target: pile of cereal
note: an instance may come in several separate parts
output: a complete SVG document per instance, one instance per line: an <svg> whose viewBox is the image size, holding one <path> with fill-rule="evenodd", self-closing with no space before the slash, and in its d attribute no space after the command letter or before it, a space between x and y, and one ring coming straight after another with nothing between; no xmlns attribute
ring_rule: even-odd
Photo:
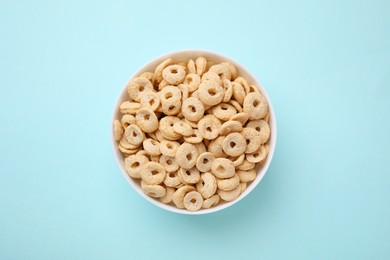
<svg viewBox="0 0 390 260"><path fill-rule="evenodd" d="M255 164L263 163L269 151L268 141L270 136L268 105L267 101L256 86L249 84L243 77L239 76L234 65L226 62L214 64L203 57L199 57L194 60L174 62L172 58L167 59L157 66L154 72L145 72L131 80L127 85L129 100L124 102L119 106L122 117L114 121L114 136L118 143L118 148L125 155L124 164L127 172L133 179L140 179L140 185L145 194L158 199L164 203L171 203L178 208L184 208L190 211L196 211L202 208L209 208L218 204L222 201L234 201L246 188L248 183L256 178Z"/></svg>

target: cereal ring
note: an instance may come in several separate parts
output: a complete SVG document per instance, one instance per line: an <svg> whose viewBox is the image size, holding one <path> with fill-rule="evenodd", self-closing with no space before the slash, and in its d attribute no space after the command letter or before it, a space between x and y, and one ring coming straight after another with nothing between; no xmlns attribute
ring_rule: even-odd
<svg viewBox="0 0 390 260"><path fill-rule="evenodd" d="M126 149L132 150L137 149L137 150L139 149L139 145L135 145L128 142L125 135L123 135L119 143L119 145Z"/></svg>
<svg viewBox="0 0 390 260"><path fill-rule="evenodd" d="M221 86L222 85L222 81L220 77L216 73L212 72L207 72L205 73L204 73L201 79L202 84L204 82L206 82L211 81L216 83L217 84Z"/></svg>
<svg viewBox="0 0 390 260"><path fill-rule="evenodd" d="M159 127L159 131L156 131L157 138L159 138L159 134L160 135L166 139L173 140L177 140L181 138L182 136L174 131L173 128L173 126L175 123L180 121L180 119L176 117L172 116L166 116L162 118L161 117ZM158 140L161 142L164 139L162 138Z"/></svg>
<svg viewBox="0 0 390 260"><path fill-rule="evenodd" d="M136 123L143 132L150 133L156 131L158 128L158 119L154 112L151 110L142 108L138 110L135 117L136 121Z"/></svg>
<svg viewBox="0 0 390 260"><path fill-rule="evenodd" d="M231 80L232 80L236 79L238 74L237 71L236 67L232 64L228 62L223 62L220 64L227 66L229 68L231 75Z"/></svg>
<svg viewBox="0 0 390 260"><path fill-rule="evenodd" d="M125 169L129 176L133 178L141 178L140 171L142 166L148 162L149 162L149 160L146 156L142 155L130 155L130 156L125 158L124 163Z"/></svg>
<svg viewBox="0 0 390 260"><path fill-rule="evenodd" d="M217 182L217 186L219 190L228 191L232 190L238 186L240 182L240 179L238 175L236 173L233 177L225 179L218 179Z"/></svg>
<svg viewBox="0 0 390 260"><path fill-rule="evenodd" d="M260 137L260 143L263 144L269 139L270 133L270 129L269 125L266 121L262 120L254 120L256 121L252 121L248 122L247 127L248 128L252 128L259 133Z"/></svg>
<svg viewBox="0 0 390 260"><path fill-rule="evenodd" d="M258 150L261 144L261 137L259 132L258 132L253 128L246 127L245 129L244 127L241 133L245 139L246 141L247 146L246 147L245 153L253 153L257 150Z"/></svg>
<svg viewBox="0 0 390 260"><path fill-rule="evenodd" d="M143 141L145 136L144 135L144 134L138 126L134 124L130 125L126 128L125 133L126 140L131 144L136 145L140 145Z"/></svg>
<svg viewBox="0 0 390 260"><path fill-rule="evenodd" d="M241 123L237 121L228 121L223 124L222 125L219 132L220 135L227 135L233 132L241 132L243 128Z"/></svg>
<svg viewBox="0 0 390 260"><path fill-rule="evenodd" d="M240 183L241 189L240 194L241 194L245 191L247 187L247 183L243 182Z"/></svg>
<svg viewBox="0 0 390 260"><path fill-rule="evenodd" d="M250 170L254 168L255 168L255 163L252 163L245 159L238 167L235 167L239 170L241 170L245 171Z"/></svg>
<svg viewBox="0 0 390 260"><path fill-rule="evenodd" d="M218 189L218 194L222 200L227 201L227 202L232 201L238 198L241 193L241 187L239 184L236 188L230 191L225 191Z"/></svg>
<svg viewBox="0 0 390 260"><path fill-rule="evenodd" d="M140 100L141 108L145 108L155 112L160 105L160 97L157 93L151 92L149 93L143 94Z"/></svg>
<svg viewBox="0 0 390 260"><path fill-rule="evenodd" d="M177 148L176 157L175 155L176 160L180 167L184 168L185 169L190 169L195 166L198 155L199 155L197 150L195 146L192 144L185 142L182 145Z"/></svg>
<svg viewBox="0 0 390 260"><path fill-rule="evenodd" d="M134 154L138 151L138 147L137 149L128 149L124 148L120 143L118 146L118 149L126 156L128 156Z"/></svg>
<svg viewBox="0 0 390 260"><path fill-rule="evenodd" d="M135 118L133 115L128 114L124 114L121 119L121 121L123 128L127 128L130 124L134 124L136 123Z"/></svg>
<svg viewBox="0 0 390 260"><path fill-rule="evenodd" d="M184 136L189 136L193 134L194 132L192 128L188 123L181 121L177 122L173 125L173 130L177 133Z"/></svg>
<svg viewBox="0 0 390 260"><path fill-rule="evenodd" d="M249 85L249 93L258 92L260 92L258 87L257 87L254 85Z"/></svg>
<svg viewBox="0 0 390 260"><path fill-rule="evenodd" d="M237 110L231 105L226 103L222 103L215 106L212 109L212 114L219 119L225 121L229 120L231 117L237 113Z"/></svg>
<svg viewBox="0 0 390 260"><path fill-rule="evenodd" d="M246 171L239 170L238 169L237 174L239 177L240 182L247 183L245 182L250 182L254 180L255 180L256 176L256 171L253 169Z"/></svg>
<svg viewBox="0 0 390 260"><path fill-rule="evenodd" d="M170 85L164 78L158 85L158 90L161 90L168 86L170 86Z"/></svg>
<svg viewBox="0 0 390 260"><path fill-rule="evenodd" d="M241 77L237 77L234 81L241 84L244 88L246 94L250 93L249 92L249 88L250 89L249 85L245 78Z"/></svg>
<svg viewBox="0 0 390 260"><path fill-rule="evenodd" d="M169 187L176 187L181 184L181 181L179 177L177 172L168 172L165 177L164 182L165 185Z"/></svg>
<svg viewBox="0 0 390 260"><path fill-rule="evenodd" d="M258 163L262 161L266 158L267 154L267 152L266 148L262 145L256 152L252 153L246 155L246 160L248 160L248 162L254 163Z"/></svg>
<svg viewBox="0 0 390 260"><path fill-rule="evenodd" d="M210 145L208 147L209 152L213 153L217 158L221 157L225 157L227 156L224 152L222 148L224 139L225 139L225 136L220 136L215 139L211 141Z"/></svg>
<svg viewBox="0 0 390 260"><path fill-rule="evenodd" d="M170 157L165 155L161 155L159 159L159 163L163 166L166 172L174 172L178 170L179 168L179 166L176 161L174 157Z"/></svg>
<svg viewBox="0 0 390 260"><path fill-rule="evenodd" d="M196 66L194 60L190 59L187 64L187 68L189 73L192 74L192 73L196 73Z"/></svg>
<svg viewBox="0 0 390 260"><path fill-rule="evenodd" d="M234 106L239 113L243 112L243 108L242 107L237 101L233 100L229 100L228 103Z"/></svg>
<svg viewBox="0 0 390 260"><path fill-rule="evenodd" d="M126 101L120 105L120 110L122 114L128 114L135 115L138 110L141 106L142 105L136 102L132 102Z"/></svg>
<svg viewBox="0 0 390 260"><path fill-rule="evenodd" d="M239 113L231 117L229 120L233 121L237 121L241 123L242 126L246 123L249 118L249 115L246 113L243 112Z"/></svg>
<svg viewBox="0 0 390 260"><path fill-rule="evenodd" d="M161 102L162 106L163 104L171 99L176 100L180 100L181 98L181 92L179 88L175 86L167 86L159 92Z"/></svg>
<svg viewBox="0 0 390 260"><path fill-rule="evenodd" d="M169 84L177 85L183 82L186 74L185 67L182 67L184 66L173 64L175 65L170 65L163 69L162 76Z"/></svg>
<svg viewBox="0 0 390 260"><path fill-rule="evenodd" d="M201 154L200 154L197 160L196 161L196 169L197 167L199 171L204 172L210 171L211 167L212 164L215 159L215 155L209 152L205 152Z"/></svg>
<svg viewBox="0 0 390 260"><path fill-rule="evenodd" d="M212 140L216 138L219 134L219 131L221 127L221 123L219 119L212 115L207 115L201 119L198 123L198 127L200 135L205 139Z"/></svg>
<svg viewBox="0 0 390 260"><path fill-rule="evenodd" d="M231 80L231 72L229 68L226 64L217 64L210 67L209 72L213 72L217 74L222 80L224 79Z"/></svg>
<svg viewBox="0 0 390 260"><path fill-rule="evenodd" d="M187 142L193 144L201 143L203 140L203 138L198 129L194 129L194 130L193 134L189 136L185 136L184 139Z"/></svg>
<svg viewBox="0 0 390 260"><path fill-rule="evenodd" d="M198 192L202 195L202 197L206 199L209 198L214 195L217 189L217 184L216 179L211 173L207 172L201 174L199 182L196 184L196 188Z"/></svg>
<svg viewBox="0 0 390 260"><path fill-rule="evenodd" d="M175 141L163 140L160 144L160 150L162 154L168 156L173 157L176 155L176 151L179 146L181 144Z"/></svg>
<svg viewBox="0 0 390 260"><path fill-rule="evenodd" d="M243 111L249 114L249 118L250 120L254 120L259 119L263 117L267 114L268 107L268 103L264 96L261 94L257 92L252 92L254 93L249 93L245 98L243 105Z"/></svg>
<svg viewBox="0 0 390 260"><path fill-rule="evenodd" d="M229 133L231 134L227 135L223 142L222 148L225 153L230 156L238 156L245 152L246 148L246 141L242 134L238 133Z"/></svg>
<svg viewBox="0 0 390 260"><path fill-rule="evenodd" d="M171 115L169 116L175 115L179 113L181 108L181 102L179 98L172 98L168 100L164 102L163 101L161 108L162 108L162 112L167 115Z"/></svg>
<svg viewBox="0 0 390 260"><path fill-rule="evenodd" d="M188 192L184 197L183 202L185 208L190 211L195 211L199 210L202 206L204 201L203 198L200 193L199 193L195 191L190 191L192 192Z"/></svg>
<svg viewBox="0 0 390 260"><path fill-rule="evenodd" d="M220 199L219 195L215 195L209 198L204 200L202 207L206 209L211 208L209 207L215 206L219 203Z"/></svg>
<svg viewBox="0 0 390 260"><path fill-rule="evenodd" d="M188 85L182 84L181 84L177 87L180 89L182 98L181 103L189 97Z"/></svg>
<svg viewBox="0 0 390 260"><path fill-rule="evenodd" d="M118 121L120 120L115 120L114 123L113 131L114 135L114 139L117 141L118 141L122 138L124 131L122 124Z"/></svg>
<svg viewBox="0 0 390 260"><path fill-rule="evenodd" d="M159 198L159 199L162 203L166 203L166 204L171 202L172 201L173 193L175 192L175 188L167 187L166 188L166 194L162 197Z"/></svg>
<svg viewBox="0 0 390 260"><path fill-rule="evenodd" d="M161 154L160 147L160 143L157 141L153 139L149 138L150 139L145 139L143 142L143 147L146 152L150 155L159 155Z"/></svg>
<svg viewBox="0 0 390 260"><path fill-rule="evenodd" d="M187 184L194 184L198 182L200 178L200 174L198 169L194 167L190 169L188 169L180 168L177 173L182 183Z"/></svg>
<svg viewBox="0 0 390 260"><path fill-rule="evenodd" d="M155 162L151 161L153 162L148 162L143 165L140 170L140 174L143 181L147 184L153 185L154 184L159 184L163 182L165 178L166 172L164 168L160 163Z"/></svg>
<svg viewBox="0 0 390 260"><path fill-rule="evenodd" d="M153 133L156 135L157 141L161 142L162 140L166 140L165 139L161 133L161 132L162 131L158 130Z"/></svg>
<svg viewBox="0 0 390 260"><path fill-rule="evenodd" d="M131 99L135 101L139 102L142 94L154 91L153 85L147 78L141 77L135 77L128 83L127 87L128 93Z"/></svg>
<svg viewBox="0 0 390 260"><path fill-rule="evenodd" d="M224 79L223 81L223 85L224 93L225 93L222 101L224 102L228 102L231 98L233 93L233 87L232 83L228 80Z"/></svg>
<svg viewBox="0 0 390 260"><path fill-rule="evenodd" d="M184 80L183 84L186 84L189 92L193 92L198 89L200 82L201 84L201 79L199 75L191 73L192 74L187 74Z"/></svg>
<svg viewBox="0 0 390 260"><path fill-rule="evenodd" d="M154 73L152 72L144 72L140 75L139 76L139 77L143 77L147 79L151 82L152 82Z"/></svg>
<svg viewBox="0 0 390 260"><path fill-rule="evenodd" d="M241 84L237 82L233 82L232 84L233 90L233 96L234 98L238 103L242 105L246 95L244 88Z"/></svg>
<svg viewBox="0 0 390 260"><path fill-rule="evenodd" d="M228 159L224 158L216 158L213 162L211 167L211 171L216 177L221 178L229 178L233 177L235 173L235 169L232 161Z"/></svg>
<svg viewBox="0 0 390 260"><path fill-rule="evenodd" d="M245 158L245 154L241 154L241 155L237 157L229 158L233 163L234 167L237 167L242 164Z"/></svg>
<svg viewBox="0 0 390 260"><path fill-rule="evenodd" d="M166 189L163 186L159 185L152 185L148 184L143 181L141 181L141 187L144 193L149 196L151 197L158 198L164 197L166 193Z"/></svg>
<svg viewBox="0 0 390 260"><path fill-rule="evenodd" d="M163 80L162 73L165 68L170 65L173 64L173 59L171 58L169 58L165 60L156 67L153 78L153 82L158 84L159 83Z"/></svg>
<svg viewBox="0 0 390 260"><path fill-rule="evenodd" d="M206 148L205 144L202 142L194 144L197 150L199 155L207 151Z"/></svg>
<svg viewBox="0 0 390 260"><path fill-rule="evenodd" d="M172 197L172 200L175 205L179 208L184 208L184 206L183 202L184 198L187 193L195 190L194 186L186 185L177 189L174 193Z"/></svg>
<svg viewBox="0 0 390 260"><path fill-rule="evenodd" d="M196 73L201 76L203 75L206 70L207 64L207 60L203 57L198 57L195 61L196 69Z"/></svg>
<svg viewBox="0 0 390 260"><path fill-rule="evenodd" d="M182 106L182 110L184 117L190 121L197 121L201 119L203 117L204 113L204 106L202 102L198 99L193 97L190 97L184 101Z"/></svg>

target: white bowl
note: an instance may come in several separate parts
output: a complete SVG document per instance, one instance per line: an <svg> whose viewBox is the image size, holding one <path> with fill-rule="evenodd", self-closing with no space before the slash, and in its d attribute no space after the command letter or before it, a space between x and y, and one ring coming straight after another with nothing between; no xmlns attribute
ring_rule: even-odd
<svg viewBox="0 0 390 260"><path fill-rule="evenodd" d="M155 205L161 208L172 212L184 214L195 215L206 214L216 212L231 206L245 197L257 186L264 176L268 169L273 157L276 144L277 129L274 110L271 102L265 90L260 83L244 66L229 58L212 51L200 50L182 50L172 52L154 59L139 69L129 80L130 81L133 77L137 76L146 71L154 71L155 67L164 60L170 57L176 61L193 59L199 56L203 56L208 60L219 62L227 61L235 65L239 75L244 77L250 83L257 86L268 101L270 117L269 121L271 132L269 143L270 147L269 153L264 164L256 166L257 176L255 180L249 184L247 188L236 200L229 202L225 202L208 209L201 209L195 212L191 212L185 209L179 209L172 205L165 204L156 199L150 197L143 193L139 183L131 178L127 173L124 167L124 156L117 148L118 145L112 134L112 143L115 156L122 173L125 178L134 189L145 199ZM115 106L112 120L110 128L112 133L112 127L114 120L120 118L119 105L128 98L126 83L121 93Z"/></svg>

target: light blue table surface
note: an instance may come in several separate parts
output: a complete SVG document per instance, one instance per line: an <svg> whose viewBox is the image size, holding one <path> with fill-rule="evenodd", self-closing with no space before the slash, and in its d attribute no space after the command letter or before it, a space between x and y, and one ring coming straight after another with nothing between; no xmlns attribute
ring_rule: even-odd
<svg viewBox="0 0 390 260"><path fill-rule="evenodd" d="M390 1L214 1L155 1L17 1L0 1L0 259L353 259L390 259ZM152 205L136 193L123 178L113 156L110 140L110 123L113 107L125 82L140 67L155 57L174 50L190 48L208 49L222 53L245 65L263 83L273 102L277 114L278 138L275 156L268 173L258 187L246 198L230 208L214 214L201 216L186 216L165 211Z"/></svg>

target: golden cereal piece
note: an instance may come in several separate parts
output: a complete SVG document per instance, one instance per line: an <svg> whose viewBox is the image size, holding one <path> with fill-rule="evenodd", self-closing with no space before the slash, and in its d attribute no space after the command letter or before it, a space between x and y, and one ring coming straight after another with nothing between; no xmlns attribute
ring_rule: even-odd
<svg viewBox="0 0 390 260"><path fill-rule="evenodd" d="M122 114L128 114L135 115L138 110L141 106L142 105L136 102L124 101L120 106L120 110Z"/></svg>
<svg viewBox="0 0 390 260"><path fill-rule="evenodd" d="M153 162L148 162L143 165L140 170L140 175L143 181L147 184L151 185L160 184L164 181L166 173L165 169L164 168L160 163L155 162L151 161Z"/></svg>
<svg viewBox="0 0 390 260"><path fill-rule="evenodd" d="M249 93L245 98L243 105L243 111L249 114L249 118L250 120L254 120L262 118L267 114L268 108L268 103L264 96L258 92L252 92L254 93Z"/></svg>
<svg viewBox="0 0 390 260"><path fill-rule="evenodd" d="M225 136L220 136L215 139L211 141L210 145L208 147L208 151L214 154L217 158L222 157L227 157L227 156L224 152L222 146L223 146L223 142L225 138Z"/></svg>
<svg viewBox="0 0 390 260"><path fill-rule="evenodd" d="M153 85L147 78L141 77L135 77L128 83L127 87L128 93L131 99L138 102L140 101L141 95L149 92L153 92L154 90Z"/></svg>
<svg viewBox="0 0 390 260"><path fill-rule="evenodd" d="M266 158L267 154L267 150L266 149L263 145L259 147L259 148L256 152L252 153L246 155L246 160L249 162L254 163L258 163L262 161Z"/></svg>
<svg viewBox="0 0 390 260"><path fill-rule="evenodd" d="M219 134L219 131L221 127L221 123L219 119L214 116L209 114L209 115L204 116L198 123L198 127L200 135L205 139L212 140L216 138Z"/></svg>
<svg viewBox="0 0 390 260"><path fill-rule="evenodd" d="M218 194L215 195L209 198L204 200L202 207L206 209L210 208L210 207L218 205L218 204L220 200L220 198Z"/></svg>
<svg viewBox="0 0 390 260"><path fill-rule="evenodd" d="M194 132L193 128L187 123L182 121L178 122L177 122L173 125L173 129L175 132L184 136L189 136L193 134Z"/></svg>
<svg viewBox="0 0 390 260"><path fill-rule="evenodd" d="M187 142L193 144L197 144L202 142L203 140L203 138L198 129L194 129L194 130L193 134L189 136L185 136L184 139Z"/></svg>
<svg viewBox="0 0 390 260"><path fill-rule="evenodd" d="M243 127L248 120L249 119L249 115L247 113L241 112L242 113L237 113L237 114L232 116L229 120L233 121L237 121L241 123L241 124Z"/></svg>
<svg viewBox="0 0 390 260"><path fill-rule="evenodd" d="M255 163L252 163L245 159L241 164L236 167L238 170L242 170L245 171L250 170L255 168Z"/></svg>
<svg viewBox="0 0 390 260"><path fill-rule="evenodd" d="M135 145L139 145L143 142L144 138L144 134L138 126L134 124L132 124L127 127L125 131L125 135L126 139L130 144Z"/></svg>
<svg viewBox="0 0 390 260"><path fill-rule="evenodd" d="M238 74L236 67L231 63L227 62L223 62L220 64L227 66L229 68L231 75L231 80L235 80L237 78Z"/></svg>
<svg viewBox="0 0 390 260"><path fill-rule="evenodd" d="M151 82L152 82L154 73L152 72L143 72L143 73L139 75L139 77L143 77L147 79Z"/></svg>
<svg viewBox="0 0 390 260"><path fill-rule="evenodd" d="M224 96L224 92L222 87L220 85L213 81L205 81L200 84L198 89L199 93L199 97L202 102L206 105L212 106L221 103L222 100Z"/></svg>
<svg viewBox="0 0 390 260"><path fill-rule="evenodd" d="M241 189L240 194L242 194L247 188L247 183L245 182L241 182L240 185Z"/></svg>
<svg viewBox="0 0 390 260"><path fill-rule="evenodd" d="M177 149L180 145L180 143L175 141L166 140L162 140L160 144L160 150L162 154L171 157L175 157Z"/></svg>
<svg viewBox="0 0 390 260"><path fill-rule="evenodd" d="M202 196L205 199L209 198L214 195L217 189L217 182L215 177L210 172L206 172L201 174L199 182L196 184L196 188L197 190Z"/></svg>
<svg viewBox="0 0 390 260"><path fill-rule="evenodd" d="M217 186L219 190L228 191L232 190L238 186L240 182L240 179L238 175L236 174L234 174L234 176L230 178L222 179L218 179L217 182Z"/></svg>
<svg viewBox="0 0 390 260"><path fill-rule="evenodd" d="M241 77L237 77L234 81L240 83L243 87L245 91L246 94L248 94L250 90L249 84L248 83L246 79L240 76Z"/></svg>
<svg viewBox="0 0 390 260"><path fill-rule="evenodd" d="M156 67L153 78L153 82L157 84L158 84L163 80L162 73L165 68L170 65L173 64L173 59L171 58L169 58L165 60Z"/></svg>
<svg viewBox="0 0 390 260"><path fill-rule="evenodd" d="M128 114L124 114L121 119L121 121L123 128L127 128L130 124L134 124L136 123L135 118L133 115Z"/></svg>
<svg viewBox="0 0 390 260"><path fill-rule="evenodd" d="M151 110L142 108L137 111L135 118L136 119L136 123L143 132L147 133L151 133L157 130L158 128L158 119L154 112Z"/></svg>
<svg viewBox="0 0 390 260"><path fill-rule="evenodd" d="M246 93L243 86L241 84L237 82L233 82L232 85L233 92L232 95L235 100L241 105L242 105L246 95Z"/></svg>
<svg viewBox="0 0 390 260"><path fill-rule="evenodd" d="M211 170L211 166L215 158L214 154L213 154L209 152L203 152L205 153L201 153L197 159L196 166L199 171L203 172L207 172Z"/></svg>
<svg viewBox="0 0 390 260"><path fill-rule="evenodd" d="M160 143L154 139L148 138L143 141L143 147L146 152L150 155L159 155L161 154L160 147Z"/></svg>
<svg viewBox="0 0 390 260"><path fill-rule="evenodd" d="M227 135L234 132L241 132L243 128L241 123L237 121L228 121L223 124L222 125L219 132L220 135Z"/></svg>
<svg viewBox="0 0 390 260"><path fill-rule="evenodd" d="M176 157L175 155L176 160L180 167L184 168L185 169L190 169L195 166L197 158L199 155L197 150L195 146L192 144L185 142L182 145L177 148Z"/></svg>
<svg viewBox="0 0 390 260"><path fill-rule="evenodd" d="M235 170L233 162L231 160L224 158L216 158L213 162L212 164L211 171L215 176L222 179L223 178L230 178L234 176L235 172Z"/></svg>
<svg viewBox="0 0 390 260"><path fill-rule="evenodd" d="M161 117L159 127L159 131L156 131L157 138L159 138L160 143L164 138L170 140L177 140L181 138L182 136L174 131L173 129L173 125L177 122L182 121L178 118L173 116L166 116L162 118Z"/></svg>
<svg viewBox="0 0 390 260"><path fill-rule="evenodd" d="M217 84L221 86L222 85L222 81L220 77L216 73L212 72L208 72L204 73L201 79L201 83L211 81L211 82L215 82Z"/></svg>
<svg viewBox="0 0 390 260"><path fill-rule="evenodd" d="M190 211L195 211L199 210L202 206L204 201L203 198L200 193L199 193L195 191L190 191L184 196L183 203L185 208Z"/></svg>
<svg viewBox="0 0 390 260"><path fill-rule="evenodd" d="M258 132L260 136L260 143L263 144L267 142L270 136L270 129L269 125L266 121L262 120L254 120L256 121L252 121L248 122L247 127L247 128L251 128Z"/></svg>
<svg viewBox="0 0 390 260"><path fill-rule="evenodd" d="M180 168L178 171L178 175L182 183L187 184L195 184L199 181L200 177L200 173L198 169L194 167L190 169L188 169Z"/></svg>
<svg viewBox="0 0 390 260"><path fill-rule="evenodd" d="M222 148L225 153L230 156L238 156L245 152L246 148L246 141L242 134L238 133L229 133L231 134L227 135L223 142Z"/></svg>
<svg viewBox="0 0 390 260"><path fill-rule="evenodd" d="M196 69L196 74L200 75L201 76L205 73L207 65L207 61L206 58L202 57L198 57L195 61Z"/></svg>
<svg viewBox="0 0 390 260"><path fill-rule="evenodd" d="M232 201L238 198L241 193L241 187L239 184L237 187L230 191L225 191L218 189L218 194L222 200L227 201L227 202Z"/></svg>
<svg viewBox="0 0 390 260"><path fill-rule="evenodd" d="M194 144L196 148L198 151L198 153L199 155L205 152L207 152L207 150L205 144L202 142Z"/></svg>
<svg viewBox="0 0 390 260"><path fill-rule="evenodd" d="M167 156L165 155L161 155L159 161L159 162L164 168L166 172L174 172L178 170L179 168L179 166L176 161L174 157Z"/></svg>
<svg viewBox="0 0 390 260"><path fill-rule="evenodd" d="M217 64L210 67L209 72L213 72L217 74L222 80L224 79L231 80L231 72L229 68L226 64Z"/></svg>
<svg viewBox="0 0 390 260"><path fill-rule="evenodd" d="M177 115L181 110L181 102L180 98L171 98L164 102L162 102L162 106L161 106L163 114L170 115L170 116Z"/></svg>
<svg viewBox="0 0 390 260"><path fill-rule="evenodd" d="M157 110L160 105L160 97L157 93L151 92L143 95L142 96L140 100L141 108L149 109L150 110L154 112L157 111Z"/></svg>
<svg viewBox="0 0 390 260"><path fill-rule="evenodd" d="M144 193L149 196L151 197L158 198L164 197L166 193L166 189L163 186L159 185L150 185L146 183L143 181L141 181L141 187Z"/></svg>
<svg viewBox="0 0 390 260"><path fill-rule="evenodd" d="M137 149L129 149L125 148L120 144L119 143L118 148L125 156L129 156L134 154L138 151L138 147Z"/></svg>
<svg viewBox="0 0 390 260"><path fill-rule="evenodd" d="M240 182L244 183L254 181L256 177L256 173L255 169L251 169L246 171L240 170L237 171L237 175L239 176Z"/></svg>
<svg viewBox="0 0 390 260"><path fill-rule="evenodd" d="M158 85L158 90L161 90L168 86L170 86L170 85L164 78Z"/></svg>
<svg viewBox="0 0 390 260"><path fill-rule="evenodd" d="M222 101L224 102L228 102L231 98L233 94L233 87L232 83L228 80L224 79L222 85L224 90L224 94L225 93Z"/></svg>
<svg viewBox="0 0 390 260"><path fill-rule="evenodd" d="M130 156L125 158L124 163L125 169L129 176L133 178L141 178L140 171L142 166L148 162L149 162L149 160L146 156L142 155L130 155Z"/></svg>
<svg viewBox="0 0 390 260"><path fill-rule="evenodd" d="M245 158L245 154L241 154L240 156L236 157L227 158L230 159L233 163L234 167L237 167L242 164Z"/></svg>
<svg viewBox="0 0 390 260"><path fill-rule="evenodd" d="M258 132L253 128L245 127L242 131L241 133L245 139L246 141L247 146L246 147L245 153L253 153L257 150L259 149L262 140L259 132Z"/></svg>
<svg viewBox="0 0 390 260"><path fill-rule="evenodd" d="M203 117L204 113L204 106L202 102L198 99L194 97L189 97L191 98L188 98L184 101L182 106L182 110L184 117L190 121L197 121L201 119Z"/></svg>
<svg viewBox="0 0 390 260"><path fill-rule="evenodd" d="M139 144L135 145L128 142L125 135L124 134L119 142L119 145L126 149L131 150L137 149L138 150L140 145Z"/></svg>
<svg viewBox="0 0 390 260"><path fill-rule="evenodd" d="M122 124L118 121L120 120L116 120L115 119L113 128L114 138L117 142L118 141L122 138L124 131Z"/></svg>
<svg viewBox="0 0 390 260"><path fill-rule="evenodd" d="M182 184L182 183L178 175L177 171L175 172L171 172L167 173L164 180L164 184L169 187L176 187Z"/></svg>
<svg viewBox="0 0 390 260"><path fill-rule="evenodd" d="M231 117L237 113L237 110L231 105L227 103L220 103L212 108L212 114L219 119L225 121L229 120Z"/></svg>
<svg viewBox="0 0 390 260"><path fill-rule="evenodd" d="M177 189L174 193L172 199L173 203L179 208L184 208L184 206L183 201L186 194L190 192L195 190L194 186L186 185Z"/></svg>
<svg viewBox="0 0 390 260"><path fill-rule="evenodd" d="M193 92L198 89L200 82L201 84L201 79L199 75L191 73L192 74L187 74L185 77L183 84L187 85L188 89L189 92Z"/></svg>
<svg viewBox="0 0 390 260"><path fill-rule="evenodd" d="M168 83L173 85L177 85L183 82L185 77L186 73L185 67L180 65L174 64L175 65L170 65L163 69L162 76Z"/></svg>
<svg viewBox="0 0 390 260"><path fill-rule="evenodd" d="M242 107L237 101L233 100L229 100L228 103L234 106L235 108L238 112L239 113L243 112L243 108Z"/></svg>
<svg viewBox="0 0 390 260"><path fill-rule="evenodd" d="M188 73L192 74L195 73L196 73L196 66L194 60L190 59L187 64Z"/></svg>
<svg viewBox="0 0 390 260"><path fill-rule="evenodd" d="M170 187L166 187L166 194L162 197L159 198L159 200L163 203L167 204L171 202L172 201L173 193L177 190L174 188Z"/></svg>

